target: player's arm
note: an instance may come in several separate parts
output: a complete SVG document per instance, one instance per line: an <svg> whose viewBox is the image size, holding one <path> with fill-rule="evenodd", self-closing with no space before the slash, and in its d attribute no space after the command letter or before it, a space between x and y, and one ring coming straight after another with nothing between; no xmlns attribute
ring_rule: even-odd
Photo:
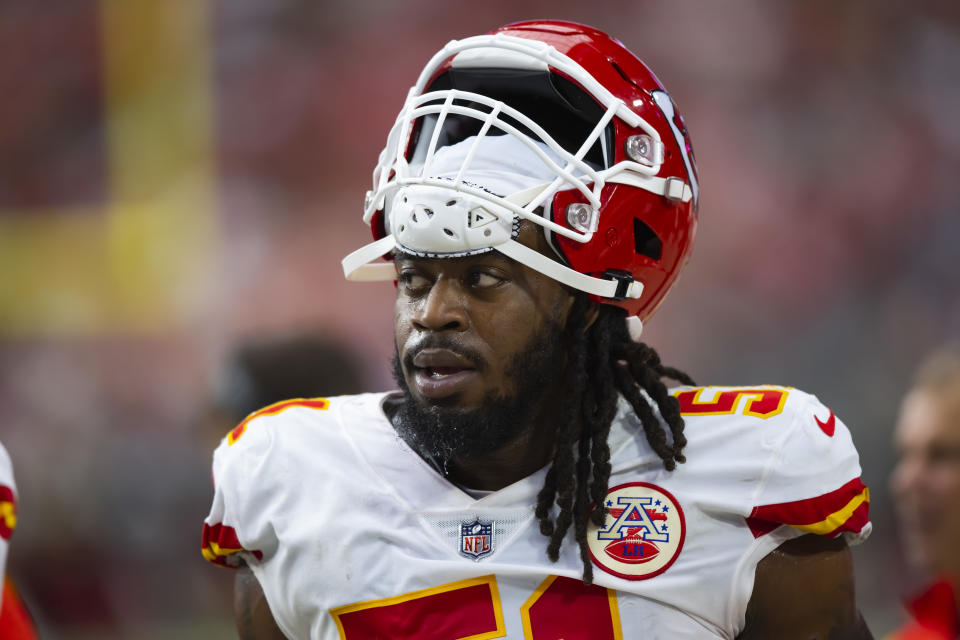
<svg viewBox="0 0 960 640"><path fill-rule="evenodd" d="M834 539L809 534L786 542L768 555L757 566L754 588L746 613L745 627L737 640L746 640L775 638L784 640L871 640L872 636L857 608L854 595L854 583L851 553L842 536Z"/></svg>
<svg viewBox="0 0 960 640"><path fill-rule="evenodd" d="M235 619L240 640L285 640L285 636L277 625L271 613L259 582L248 567L244 565L238 569L235 581L234 599Z"/></svg>

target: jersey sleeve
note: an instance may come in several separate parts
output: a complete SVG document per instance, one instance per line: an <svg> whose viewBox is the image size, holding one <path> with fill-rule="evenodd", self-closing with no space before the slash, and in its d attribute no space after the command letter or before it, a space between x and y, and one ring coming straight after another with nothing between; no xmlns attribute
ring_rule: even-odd
<svg viewBox="0 0 960 640"><path fill-rule="evenodd" d="M214 499L210 512L203 524L202 537L202 554L211 563L229 567L263 562L275 554L278 543L275 523L286 520L290 487L297 486L297 480L291 476L290 452L304 445L293 435L303 423L304 412L323 411L329 408L331 402L325 398L296 398L276 403L251 414L224 438L214 453L213 462Z"/></svg>
<svg viewBox="0 0 960 640"><path fill-rule="evenodd" d="M790 393L799 396L792 423L777 444L764 473L753 501L753 508L747 522L754 536L758 537L782 525L788 525L802 532L834 537L843 535L851 545L864 541L872 528L869 518L869 489L862 483L859 457L848 429L833 412L812 395L794 390Z"/></svg>
<svg viewBox="0 0 960 640"><path fill-rule="evenodd" d="M17 496L11 460L5 448L0 443L0 586L4 582L6 560L10 541L17 523Z"/></svg>
<svg viewBox="0 0 960 640"><path fill-rule="evenodd" d="M265 511L264 489L258 473L266 464L273 446L272 426L269 419L254 413L224 438L213 454L212 477L214 493L211 509L202 526L202 554L205 559L217 565L234 568L263 559L265 551L275 546L276 540L261 514Z"/></svg>

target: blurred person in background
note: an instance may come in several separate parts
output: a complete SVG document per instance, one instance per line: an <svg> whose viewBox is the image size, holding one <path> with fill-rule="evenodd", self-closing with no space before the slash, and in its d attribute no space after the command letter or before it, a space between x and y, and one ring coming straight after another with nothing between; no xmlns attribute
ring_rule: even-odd
<svg viewBox="0 0 960 640"><path fill-rule="evenodd" d="M396 280L394 370L399 392L284 401L255 412L228 435L214 454L215 501L203 528L203 557L219 565L239 567L236 620L244 638L640 638L870 638L855 601L849 542L859 542L869 534L868 497L850 434L833 412L811 395L786 387L700 387L635 338L687 261L696 225L698 179L688 132L670 96L645 65L617 41L589 26L536 20L449 44L423 69L381 156L364 212L376 240L343 259L344 272L353 280ZM664 377L685 385L668 390Z"/></svg>
<svg viewBox="0 0 960 640"><path fill-rule="evenodd" d="M364 386L357 359L345 342L323 333L307 331L290 331L281 333L262 334L240 341L229 351L217 380L215 392L219 425L227 424L231 428L254 411L283 400L315 397L323 393L329 395L342 395L359 392ZM217 441L223 436L223 430L217 430Z"/></svg>
<svg viewBox="0 0 960 640"><path fill-rule="evenodd" d="M903 400L894 436L899 460L890 479L905 556L912 565L926 574L931 581L926 589L907 603L913 620L891 638L898 640L944 640L960 637L960 506L960 343L954 343L933 353L919 368L914 384Z"/></svg>

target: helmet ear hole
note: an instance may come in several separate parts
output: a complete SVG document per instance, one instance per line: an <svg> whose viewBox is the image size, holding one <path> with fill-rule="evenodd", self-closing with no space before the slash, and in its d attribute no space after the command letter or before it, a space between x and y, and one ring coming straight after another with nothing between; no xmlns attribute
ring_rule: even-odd
<svg viewBox="0 0 960 640"><path fill-rule="evenodd" d="M634 244L636 253L650 258L659 261L662 253L662 241L648 225L640 219L635 217L634 220Z"/></svg>

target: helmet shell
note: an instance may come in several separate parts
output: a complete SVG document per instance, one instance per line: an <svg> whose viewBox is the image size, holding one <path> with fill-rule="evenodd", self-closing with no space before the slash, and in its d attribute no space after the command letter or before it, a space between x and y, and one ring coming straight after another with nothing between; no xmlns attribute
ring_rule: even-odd
<svg viewBox="0 0 960 640"><path fill-rule="evenodd" d="M581 243L553 233L551 241L571 267L580 272L598 276L608 271L627 271L644 284L643 295L637 299L616 300L592 296L597 302L619 306L627 310L628 314L645 320L653 313L678 277L690 256L698 222L698 177L692 146L681 116L674 105L673 126L654 98L654 91L669 95L651 70L617 40L592 27L565 21L527 21L507 25L491 32L544 41L578 62L596 79L658 130L665 147L661 176L676 176L695 186L690 202L676 201L627 184L608 184L602 191L598 230L589 242ZM554 198L548 214L555 223L569 228L565 213L571 203L584 201L576 191L560 191ZM614 117L614 163L627 160L625 142L630 136L644 133Z"/></svg>

